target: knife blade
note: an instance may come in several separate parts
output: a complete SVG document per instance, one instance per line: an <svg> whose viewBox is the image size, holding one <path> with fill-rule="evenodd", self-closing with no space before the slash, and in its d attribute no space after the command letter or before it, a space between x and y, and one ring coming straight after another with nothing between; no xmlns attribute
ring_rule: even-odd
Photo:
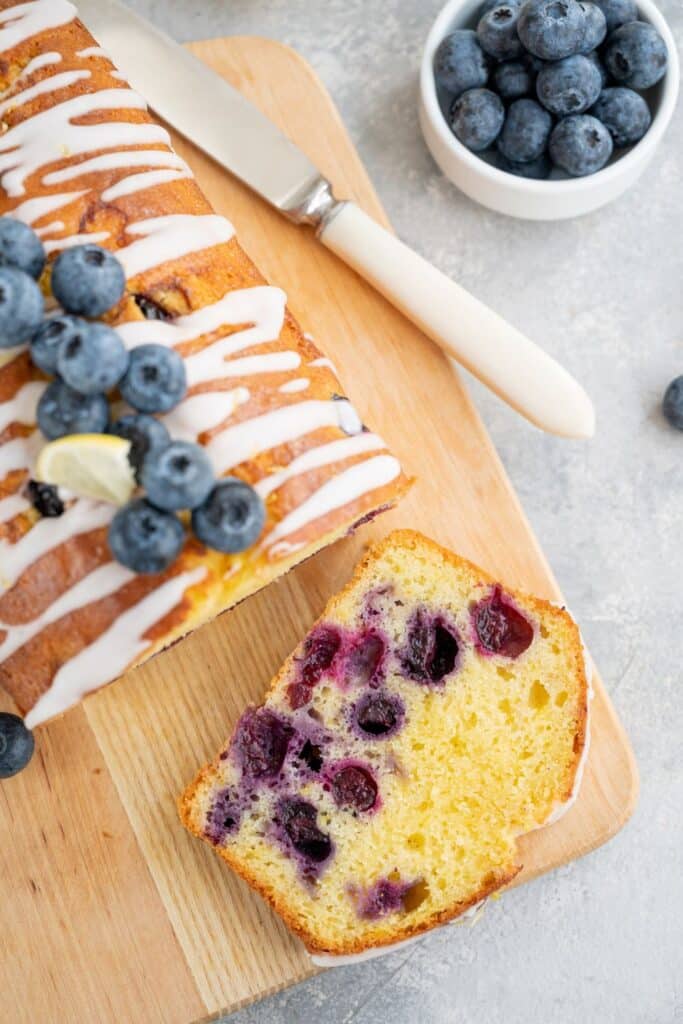
<svg viewBox="0 0 683 1024"><path fill-rule="evenodd" d="M537 427L564 437L587 438L594 433L594 412L589 398L577 381L544 351L353 204L336 200L331 186L305 154L240 93L180 45L117 0L78 0L79 15L132 85L163 119L294 222L313 225L321 242L364 277L452 357Z"/></svg>

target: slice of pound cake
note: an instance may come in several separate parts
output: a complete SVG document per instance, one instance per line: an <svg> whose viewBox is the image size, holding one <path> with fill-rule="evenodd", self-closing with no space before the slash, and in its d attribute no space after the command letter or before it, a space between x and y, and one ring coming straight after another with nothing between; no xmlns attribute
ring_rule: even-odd
<svg viewBox="0 0 683 1024"><path fill-rule="evenodd" d="M398 531L372 549L276 677L262 706L245 711L224 751L203 771L180 799L181 818L189 830L212 844L221 857L268 900L313 954L353 954L403 940L461 915L516 876L521 867L516 838L554 818L575 794L587 745L589 684L579 630L567 611L546 601L506 590L480 569L413 531Z"/></svg>

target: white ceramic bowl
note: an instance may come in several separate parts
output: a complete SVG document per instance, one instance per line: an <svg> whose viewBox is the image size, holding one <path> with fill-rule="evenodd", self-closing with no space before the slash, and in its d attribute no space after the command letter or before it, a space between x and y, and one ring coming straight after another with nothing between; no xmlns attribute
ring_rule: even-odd
<svg viewBox="0 0 683 1024"><path fill-rule="evenodd" d="M668 51L668 70L661 82L647 93L653 115L651 127L642 140L622 155L616 155L607 166L595 174L581 178L558 180L534 180L518 177L498 169L462 145L450 130L440 106L434 77L433 60L438 45L448 33L459 27L473 27L482 0L450 0L442 10L432 27L427 40L420 72L420 123L428 148L444 174L469 197L495 211L516 217L534 220L556 220L574 217L594 210L616 198L635 182L650 162L671 119L679 90L679 62L674 40L666 22L652 0L638 0L639 18L652 23L664 40Z"/></svg>

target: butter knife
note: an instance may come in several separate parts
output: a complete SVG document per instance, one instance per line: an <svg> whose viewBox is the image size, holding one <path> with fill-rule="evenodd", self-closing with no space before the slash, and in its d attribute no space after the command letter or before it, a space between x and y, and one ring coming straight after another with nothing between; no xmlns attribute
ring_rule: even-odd
<svg viewBox="0 0 683 1024"><path fill-rule="evenodd" d="M570 438L589 438L595 430L592 402L578 382L548 354L366 214L353 202L336 200L331 185L308 158L277 127L235 89L169 37L116 0L78 0L79 15L134 87L163 119L295 223L312 226L321 242L360 274L447 353L529 421L547 432Z"/></svg>

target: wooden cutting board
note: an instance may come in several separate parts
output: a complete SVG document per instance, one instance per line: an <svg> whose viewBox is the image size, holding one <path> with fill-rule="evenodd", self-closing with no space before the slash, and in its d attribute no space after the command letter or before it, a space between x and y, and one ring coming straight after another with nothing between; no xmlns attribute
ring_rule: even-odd
<svg viewBox="0 0 683 1024"><path fill-rule="evenodd" d="M235 223L242 242L268 276L288 290L293 311L336 363L355 403L418 479L400 508L313 559L282 580L38 733L37 754L27 772L0 784L0 986L5 1020L67 1024L189 1024L221 1010L231 1010L313 973L305 951L274 916L205 846L185 833L177 819L174 799L202 762L214 754L247 702L259 700L271 675L323 607L327 597L345 582L365 543L399 525L417 527L474 560L509 583L557 600L559 591L476 411L445 357L384 300L301 229L290 225L188 144L178 143L215 206ZM344 197L352 197L380 222L388 223L361 163L322 84L301 58L284 46L259 38L233 38L195 44L193 50L253 100L310 154ZM629 818L637 796L637 773L630 746L599 680L593 707L593 741L580 799L563 821L524 840L522 882L588 852L615 834Z"/></svg>

